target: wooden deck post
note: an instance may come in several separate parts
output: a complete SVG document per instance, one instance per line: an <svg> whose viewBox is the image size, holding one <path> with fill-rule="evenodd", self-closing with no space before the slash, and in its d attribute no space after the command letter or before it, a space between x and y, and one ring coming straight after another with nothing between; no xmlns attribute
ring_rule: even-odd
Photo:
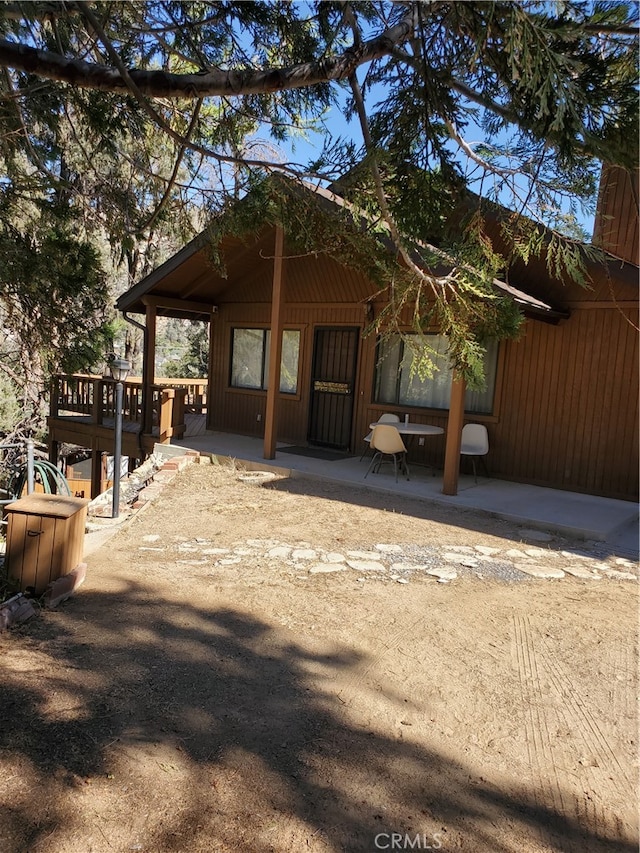
<svg viewBox="0 0 640 853"><path fill-rule="evenodd" d="M91 499L95 498L101 493L104 470L104 455L102 450L94 448L91 453L91 485L90 489L91 493Z"/></svg>
<svg viewBox="0 0 640 853"><path fill-rule="evenodd" d="M143 415L141 429L142 434L151 434L153 427L153 392L152 387L155 381L155 357L156 323L157 310L155 304L150 304L143 298L143 302L146 306L146 328L144 338L142 388L143 404Z"/></svg>
<svg viewBox="0 0 640 853"><path fill-rule="evenodd" d="M172 388L165 388L160 391L159 414L158 418L159 422L159 429L158 442L162 444L169 443L173 432L172 427L174 402L176 394L176 390Z"/></svg>
<svg viewBox="0 0 640 853"><path fill-rule="evenodd" d="M180 439L184 436L186 426L185 423L185 400L188 388L176 388L174 391L174 397L172 411L171 429L173 438Z"/></svg>
<svg viewBox="0 0 640 853"><path fill-rule="evenodd" d="M91 422L97 424L101 425L103 421L103 379L94 379L92 383L92 392L93 396L92 405Z"/></svg>
<svg viewBox="0 0 640 853"><path fill-rule="evenodd" d="M456 496L457 494L459 468L460 464L461 435L464 418L464 407L466 384L465 379L454 370L452 382L446 441L443 483L442 494Z"/></svg>
<svg viewBox="0 0 640 853"><path fill-rule="evenodd" d="M277 225L275 239L275 250L273 278L271 318L271 329L269 353L269 366L265 421L264 443L263 458L268 459L274 459L276 454L277 424L277 403L279 394L282 345L282 315L283 293L283 257L284 235L282 227Z"/></svg>

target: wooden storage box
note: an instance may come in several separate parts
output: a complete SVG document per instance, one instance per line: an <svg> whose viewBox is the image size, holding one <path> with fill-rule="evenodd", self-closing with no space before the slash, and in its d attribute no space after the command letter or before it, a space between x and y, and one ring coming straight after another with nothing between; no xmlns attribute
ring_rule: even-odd
<svg viewBox="0 0 640 853"><path fill-rule="evenodd" d="M86 518L88 500L65 496L34 493L29 496L21 498L5 507L7 530L5 565L9 584L17 590L31 592L36 595L42 595L49 583L71 572L82 560Z"/></svg>

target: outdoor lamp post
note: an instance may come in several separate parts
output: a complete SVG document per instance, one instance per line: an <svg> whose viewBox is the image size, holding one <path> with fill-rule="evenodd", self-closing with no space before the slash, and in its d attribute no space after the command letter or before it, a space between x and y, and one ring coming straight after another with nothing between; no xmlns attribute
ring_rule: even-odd
<svg viewBox="0 0 640 853"><path fill-rule="evenodd" d="M125 359L114 357L109 362L109 369L111 376L115 381L115 405L114 452L112 498L112 518L117 518L119 514L120 490L120 478L122 439L123 401L123 383L127 376L131 366L129 362Z"/></svg>

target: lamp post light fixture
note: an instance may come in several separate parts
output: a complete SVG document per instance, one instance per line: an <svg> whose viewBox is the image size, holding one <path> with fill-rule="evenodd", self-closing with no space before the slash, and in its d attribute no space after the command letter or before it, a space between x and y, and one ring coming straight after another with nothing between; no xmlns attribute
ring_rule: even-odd
<svg viewBox="0 0 640 853"><path fill-rule="evenodd" d="M109 369L111 376L115 381L115 403L114 453L112 499L112 518L117 518L119 514L120 494L120 478L122 439L123 405L123 384L131 367L130 363L126 359L114 357L109 362Z"/></svg>

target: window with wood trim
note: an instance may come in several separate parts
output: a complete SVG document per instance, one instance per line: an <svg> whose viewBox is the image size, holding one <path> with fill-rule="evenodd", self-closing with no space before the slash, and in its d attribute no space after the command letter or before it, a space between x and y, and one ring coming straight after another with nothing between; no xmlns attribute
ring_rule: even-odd
<svg viewBox="0 0 640 853"><path fill-rule="evenodd" d="M258 390L267 390L268 382L270 337L271 333L269 329L249 328L233 328L232 332L231 349L231 370L230 383L231 387ZM280 370L280 393L297 394L300 341L300 330L283 330L281 363Z"/></svg>
<svg viewBox="0 0 640 853"><path fill-rule="evenodd" d="M424 336L413 335L404 337L412 339L407 341L398 335L380 340L378 346L374 399L378 403L435 409L448 410L450 402L452 371L447 358L447 337L430 333ZM486 347L484 362L486 385L485 390L467 390L465 398L465 411L471 413L492 414L497 367L498 341L491 341ZM437 368L432 377L421 377L414 365L423 347L428 349Z"/></svg>

